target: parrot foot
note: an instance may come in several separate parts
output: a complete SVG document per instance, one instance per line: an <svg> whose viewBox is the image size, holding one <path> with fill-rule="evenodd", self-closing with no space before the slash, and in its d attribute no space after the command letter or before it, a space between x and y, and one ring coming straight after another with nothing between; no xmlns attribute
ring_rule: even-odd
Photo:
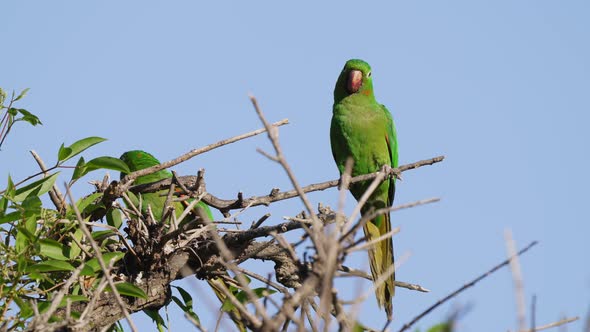
<svg viewBox="0 0 590 332"><path fill-rule="evenodd" d="M401 176L401 172L398 171L393 168L389 165L386 164L382 166L381 172L384 172L388 177L397 179L401 181L403 180Z"/></svg>

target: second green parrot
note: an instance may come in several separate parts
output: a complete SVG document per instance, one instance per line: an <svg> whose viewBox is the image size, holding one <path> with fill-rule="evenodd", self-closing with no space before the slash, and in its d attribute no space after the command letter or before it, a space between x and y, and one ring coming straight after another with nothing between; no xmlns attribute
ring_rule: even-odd
<svg viewBox="0 0 590 332"><path fill-rule="evenodd" d="M149 153L139 150L125 152L121 155L120 159L127 164L131 172L151 167L160 164L159 160ZM153 193L142 193L142 204L141 208L144 215L148 210L148 206L150 207L153 215L158 221L161 218L166 200L166 190ZM166 170L162 170L157 172L140 177L135 180L133 184L144 184L158 181L172 177L172 173ZM226 297L219 288L222 287L229 291L229 286L222 278L215 278L206 280L218 298L223 303ZM228 312L239 331L247 331L240 319L240 313L236 308ZM200 201L195 208L202 209L211 222L213 218L211 210L204 202ZM181 203L175 203L175 215L178 217L182 214L184 207ZM121 178L127 174L121 173Z"/></svg>
<svg viewBox="0 0 590 332"><path fill-rule="evenodd" d="M389 111L375 99L371 74L371 67L364 60L352 59L347 61L337 80L334 91L334 100L330 134L332 153L340 173L344 173L347 159L351 157L354 162L351 177L379 171L384 164L394 168L398 166L398 146L393 119ZM373 281L377 279L393 267L394 257L392 241L390 237L378 242L368 250ZM387 179L372 193L360 212L364 215L378 209L390 207L393 203L395 191L395 179ZM395 288L395 274L393 273L375 291L378 304L384 308L390 321L393 313L392 300ZM369 242L391 231L390 215L388 213L376 217L364 224L364 234ZM365 181L352 184L349 190L358 201L372 181Z"/></svg>

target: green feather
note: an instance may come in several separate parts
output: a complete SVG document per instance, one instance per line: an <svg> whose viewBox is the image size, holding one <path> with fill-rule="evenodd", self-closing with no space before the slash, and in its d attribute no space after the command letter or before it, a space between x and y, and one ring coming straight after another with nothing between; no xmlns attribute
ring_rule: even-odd
<svg viewBox="0 0 590 332"><path fill-rule="evenodd" d="M139 150L127 151L121 155L120 159L126 163L132 172L155 166L160 164L159 160L149 153ZM141 194L142 198L142 213L147 213L147 207L150 206L153 214L156 219L160 219L162 217L165 201L166 190L154 193L145 193ZM134 182L134 184L144 184L158 181L172 177L172 173L167 170L160 170L160 171L137 178ZM206 213L210 220L213 220L213 216L209 207L203 202L201 201L197 203L196 208L201 208ZM180 203L174 203L176 217L179 217L182 213L185 207ZM125 173L121 173L120 178L126 175Z"/></svg>
<svg viewBox="0 0 590 332"><path fill-rule="evenodd" d="M398 156L396 132L391 114L385 107L377 102L374 95L371 68L365 61L353 59L347 62L338 78L334 91L334 102L330 133L332 151L334 159L341 174L343 173L347 159L352 158L354 162L351 176L356 176L377 171L385 164L395 168L398 164ZM368 251L372 275L374 280L387 271L394 263L392 239L389 238L381 241ZM388 207L392 205L395 193L395 180L387 180L380 184L368 199L361 212L365 214L372 210ZM395 275L393 274L383 284L376 289L376 296L379 305L384 308L390 320L393 312L392 301L395 288ZM389 213L375 218L365 225L364 230L368 242L390 231L391 225ZM354 197L359 200L372 181L365 181L351 185L350 190Z"/></svg>

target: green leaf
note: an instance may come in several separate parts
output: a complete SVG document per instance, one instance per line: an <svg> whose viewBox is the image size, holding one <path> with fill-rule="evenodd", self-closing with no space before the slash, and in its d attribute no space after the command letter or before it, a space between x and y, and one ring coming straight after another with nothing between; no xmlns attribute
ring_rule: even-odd
<svg viewBox="0 0 590 332"><path fill-rule="evenodd" d="M29 123L34 126L39 125L37 124L42 124L39 118L33 114L28 111L24 109L17 109L18 112L22 114L22 118L18 119L20 121L25 121Z"/></svg>
<svg viewBox="0 0 590 332"><path fill-rule="evenodd" d="M7 182L7 186L5 190L3 198L4 197L8 199L8 200L12 200L15 194L16 189L12 180L11 176L9 174Z"/></svg>
<svg viewBox="0 0 590 332"><path fill-rule="evenodd" d="M77 155L92 146L107 140L100 137L88 137L75 142L68 147L64 147L63 143L58 153L58 162L63 162Z"/></svg>
<svg viewBox="0 0 590 332"><path fill-rule="evenodd" d="M15 243L15 248L17 253L21 254L32 242L35 238L34 234L36 229L36 217L32 216L27 219L23 225L19 223L19 225L17 229L17 233Z"/></svg>
<svg viewBox="0 0 590 332"><path fill-rule="evenodd" d="M102 193L93 193L79 200L76 204L79 211L84 211L88 205L95 202L100 197L104 194Z"/></svg>
<svg viewBox="0 0 590 332"><path fill-rule="evenodd" d="M172 296L172 299L185 313L188 309L184 303L179 299L175 296Z"/></svg>
<svg viewBox="0 0 590 332"><path fill-rule="evenodd" d="M76 242L72 240L72 241L71 245L67 247L68 255L69 259L73 260L74 259L80 254L81 250L81 249ZM71 233L71 237L75 238L80 243L83 236L83 231L79 228L72 234Z"/></svg>
<svg viewBox="0 0 590 332"><path fill-rule="evenodd" d="M31 262L27 259L27 255L18 255L16 259L17 265L17 271L20 273L24 273L25 269L29 266Z"/></svg>
<svg viewBox="0 0 590 332"><path fill-rule="evenodd" d="M92 238L96 241L100 242L105 238L117 234L113 231L109 229L110 230L104 230L100 231L92 232Z"/></svg>
<svg viewBox="0 0 590 332"><path fill-rule="evenodd" d="M447 323L445 322L446 323L441 323L433 326L426 331L428 332L452 332L452 324Z"/></svg>
<svg viewBox="0 0 590 332"><path fill-rule="evenodd" d="M93 159L89 161L86 165L89 170L90 171L98 169L109 169L121 172L127 173L131 172L128 166L120 159L108 156L98 157Z"/></svg>
<svg viewBox="0 0 590 332"><path fill-rule="evenodd" d="M62 308L66 306L67 304L67 300L70 299L70 302L87 302L88 300L85 296L77 295L65 295L60 302L58 306L58 308ZM44 313L48 310L51 305L51 301L39 301L37 307L38 305L38 310L40 313Z"/></svg>
<svg viewBox="0 0 590 332"><path fill-rule="evenodd" d="M224 303L223 301L221 308L219 309L225 312L230 312L234 310L235 308L234 304L233 304L229 298L225 298Z"/></svg>
<svg viewBox="0 0 590 332"><path fill-rule="evenodd" d="M16 202L24 201L23 200L30 195L34 195L38 197L44 194L50 190L54 184L57 178L59 171L49 176L34 182L28 185L21 188L16 189L13 199Z"/></svg>
<svg viewBox="0 0 590 332"><path fill-rule="evenodd" d="M72 149L68 147L65 147L64 143L63 142L58 151L58 161L64 160L66 158L71 154L72 154Z"/></svg>
<svg viewBox="0 0 590 332"><path fill-rule="evenodd" d="M200 318L198 316L194 311L191 305L191 307L190 307L182 303L181 300L176 297L177 296L172 296L172 300L181 308L181 310L189 315L198 322L200 322Z"/></svg>
<svg viewBox="0 0 590 332"><path fill-rule="evenodd" d="M31 88L26 88L12 101L17 101L19 100L25 96L26 96L26 95L30 89Z"/></svg>
<svg viewBox="0 0 590 332"><path fill-rule="evenodd" d="M89 301L87 297L82 295L65 295L61 302L60 303L60 307L65 307L67 304L67 300L69 299L71 303L76 302L87 302Z"/></svg>
<svg viewBox="0 0 590 332"><path fill-rule="evenodd" d="M142 311L147 315L157 324L158 330L159 332L163 332L166 327L164 320L157 310L145 309Z"/></svg>
<svg viewBox="0 0 590 332"><path fill-rule="evenodd" d="M50 260L46 261L43 261L37 264L29 266L24 271L31 272L46 272L67 271L71 271L75 270L74 266L67 262L59 260Z"/></svg>
<svg viewBox="0 0 590 332"><path fill-rule="evenodd" d="M56 260L60 260L64 261L70 258L65 255L66 251L62 244L54 240L50 239L39 239L40 249L40 254Z"/></svg>
<svg viewBox="0 0 590 332"><path fill-rule="evenodd" d="M276 290L271 289L264 287L259 288L253 289L253 291L259 299L260 298L276 293Z"/></svg>
<svg viewBox="0 0 590 332"><path fill-rule="evenodd" d="M22 318L26 318L24 319L31 317L34 313L33 309L31 307L28 302L24 301L20 298L18 297L14 297L14 301L18 306L20 310L19 315Z"/></svg>
<svg viewBox="0 0 590 332"><path fill-rule="evenodd" d="M8 199L4 196L3 195L0 199L0 217L2 217L4 216L8 206Z"/></svg>
<svg viewBox="0 0 590 332"><path fill-rule="evenodd" d="M120 294L123 295L130 296L138 298L147 299L147 296L144 291L140 288L131 283L127 282L120 282L115 284L115 287Z"/></svg>
<svg viewBox="0 0 590 332"><path fill-rule="evenodd" d="M177 286L172 286L177 289L181 295L185 304L186 305L191 307L192 309L193 303L192 296L186 291L182 288Z"/></svg>
<svg viewBox="0 0 590 332"><path fill-rule="evenodd" d="M86 262L84 267L81 272L82 275L93 275L101 269L100 265L97 258L95 257ZM119 260L125 256L125 252L109 252L102 254L105 265L109 265L111 260L114 258L115 262Z"/></svg>
<svg viewBox="0 0 590 332"><path fill-rule="evenodd" d="M85 276L95 276L98 274L94 271L93 267L87 266L89 265L84 265L80 273L80 275Z"/></svg>
<svg viewBox="0 0 590 332"><path fill-rule="evenodd" d="M108 331L111 332L125 332L121 323L121 321L119 321L110 327L112 328ZM164 332L162 329L160 332Z"/></svg>
<svg viewBox="0 0 590 332"><path fill-rule="evenodd" d="M8 222L15 221L21 219L23 215L22 211L16 211L9 213L0 218L0 224L6 223Z"/></svg>
<svg viewBox="0 0 590 332"><path fill-rule="evenodd" d="M42 209L42 203L40 198L36 196L29 196L24 199L24 200L21 205L21 207L24 212L24 217L37 216L37 218L40 214Z"/></svg>
<svg viewBox="0 0 590 332"><path fill-rule="evenodd" d="M2 107L4 104L4 102L7 96L7 94L1 87L0 90L0 109L2 109Z"/></svg>
<svg viewBox="0 0 590 332"><path fill-rule="evenodd" d="M275 293L277 292L271 289L267 289L266 287L257 288L252 290L258 299ZM223 303L221 309L223 311L229 312L235 309L235 307L231 301L227 297ZM241 303L245 303L249 302L248 294L244 291L239 291L235 296L237 300Z"/></svg>
<svg viewBox="0 0 590 332"><path fill-rule="evenodd" d="M367 330L360 322L356 321L352 329L352 332L363 332Z"/></svg>
<svg viewBox="0 0 590 332"><path fill-rule="evenodd" d="M85 161L83 157L80 157L80 158L77 163L72 176L71 181L72 182L80 178L86 174L88 172L86 166Z"/></svg>
<svg viewBox="0 0 590 332"><path fill-rule="evenodd" d="M59 307L64 307L68 304L67 303L68 298L72 303L77 302L88 302L88 298L86 296L80 295L65 295L60 303Z"/></svg>
<svg viewBox="0 0 590 332"><path fill-rule="evenodd" d="M107 212L106 216L107 224L118 229L120 228L123 222L122 217L121 211L117 209L111 209Z"/></svg>
<svg viewBox="0 0 590 332"><path fill-rule="evenodd" d="M198 316L194 311L193 308L193 300L191 295L187 291L182 288L177 286L172 286L178 290L182 298L184 303L181 302L176 296L172 296L173 301L186 313L191 316L191 317L197 321L201 321L200 320Z"/></svg>

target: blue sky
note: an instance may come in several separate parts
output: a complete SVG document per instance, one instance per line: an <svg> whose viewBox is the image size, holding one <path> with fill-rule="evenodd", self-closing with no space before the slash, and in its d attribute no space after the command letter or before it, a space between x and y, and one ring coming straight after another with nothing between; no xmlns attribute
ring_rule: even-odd
<svg viewBox="0 0 590 332"><path fill-rule="evenodd" d="M587 1L500 0L488 1L376 1L362 5L349 1L281 3L161 1L37 2L5 1L2 6L2 41L0 86L8 90L32 89L21 105L39 116L44 126L34 128L23 125L15 127L0 153L0 178L22 178L38 170L27 151L34 149L51 165L62 142L69 143L91 135L110 139L89 151L85 156L118 155L129 149L146 149L166 160L197 147L261 127L246 95L254 93L270 121L289 117L291 124L281 129L281 141L287 157L302 185L338 177L330 151L328 132L331 114L333 84L346 59L363 58L372 65L376 97L391 110L397 124L401 164L444 154L447 158L443 164L406 173L397 190L397 204L440 195L441 203L393 214L392 220L402 231L393 239L397 256L411 255L397 273L399 280L419 283L433 291L426 295L399 289L396 296L394 330L435 301L505 258L503 230L510 227L520 248L534 239L541 244L521 259L528 303L537 295L537 324L549 323L563 316L585 315L590 303L590 267L587 263L590 230L588 200L589 177L587 172L590 112L590 44L588 40L590 5ZM270 150L270 145L263 136L212 151L175 168L187 175L204 166L209 190L219 197L234 197L239 190L248 195L266 194L271 187L290 188L283 170L254 151L258 147ZM460 331L514 330L516 315L510 272L506 269L492 276L420 321L422 328L441 320L457 305L472 305L472 309L460 322ZM269 223L279 223L284 215L295 215L303 207L295 200L274 205ZM364 322L382 322L384 317L371 297L361 311ZM336 190L309 195L313 201L336 206ZM173 330L189 326L176 309L170 309ZM211 296L200 283L178 283L202 296ZM196 308L210 328L214 320L196 298ZM248 222L269 211L263 207L250 210L243 218ZM367 269L365 257L358 254L348 264ZM144 314L133 315L144 329L152 325ZM92 188L81 180L74 190L79 196ZM360 285L349 281L339 284L343 291ZM570 324L570 331L582 330L582 322ZM98 173L87 176L86 180L102 177Z"/></svg>

